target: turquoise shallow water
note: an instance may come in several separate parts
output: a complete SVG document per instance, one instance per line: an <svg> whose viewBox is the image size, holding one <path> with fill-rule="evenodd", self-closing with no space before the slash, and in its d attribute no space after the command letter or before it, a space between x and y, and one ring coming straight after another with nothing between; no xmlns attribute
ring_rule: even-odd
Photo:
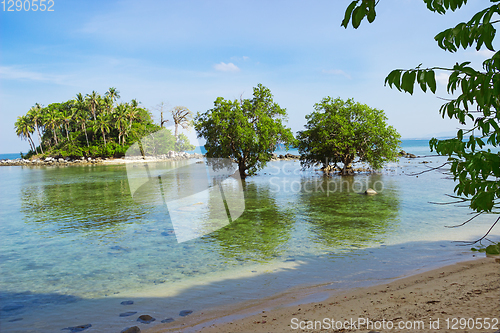
<svg viewBox="0 0 500 333"><path fill-rule="evenodd" d="M1 201L0 220L0 320L2 332L50 332L67 327L90 323L94 332L118 331L133 324L141 312L153 314L160 320L169 317L178 318L180 310L200 311L206 307L268 296L295 286L328 283L331 289L371 284L414 271L472 258L467 248L456 246L451 240L467 240L482 236L492 221L492 217L485 217L463 228L451 229L444 226L461 223L470 216L466 207L435 205L428 203L448 201L444 193L452 193L454 183L440 172L425 173L417 178L406 175L442 163L442 158L403 159L397 164L390 165L380 174L325 178L315 170L302 171L298 162L287 161L273 162L256 176L248 179L245 186L245 213L223 228L202 237L181 243L177 242L168 209L162 205L134 201L131 195L125 166L21 167L0 167ZM119 313L132 310L121 305L120 301L133 299L137 316L119 317ZM426 155L426 146L418 145L406 151ZM359 195L369 186L380 192L375 196ZM163 168L174 168L172 163L164 163ZM187 207L187 218L194 213ZM491 238L499 237L497 229Z"/></svg>

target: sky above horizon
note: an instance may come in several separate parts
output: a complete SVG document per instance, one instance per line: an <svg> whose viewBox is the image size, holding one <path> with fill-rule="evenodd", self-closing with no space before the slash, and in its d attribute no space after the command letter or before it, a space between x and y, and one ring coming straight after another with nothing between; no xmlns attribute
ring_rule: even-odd
<svg viewBox="0 0 500 333"><path fill-rule="evenodd" d="M181 104L196 113L209 110L218 96L228 99L251 98L252 88L261 83L270 89L276 102L287 110L289 117L288 125L295 132L304 129L305 116L313 111L313 105L326 96L349 98L385 111L389 124L395 127L404 138L422 138L452 134L459 127L456 120L442 119L438 111L445 97L447 77L444 72L437 74L438 87L436 95L423 93L417 89L413 96L384 86L384 79L391 69L438 66L449 67L456 63L470 60L477 68L492 52L485 50L467 49L451 54L439 49L433 37L439 32L471 18L473 14L489 5L489 0L475 0L456 12L443 15L429 12L422 0L383 0L377 7L377 17L374 23L363 22L357 30L339 26L350 0L275 1L218 1L138 1L54 0L53 12L0 12L0 153L28 152L29 144L16 136L13 125L17 117L23 115L36 103L46 105L71 99L78 93L87 94L94 90L104 95L109 87L117 87L122 101L139 100L159 120L159 113L153 109L163 101L168 109Z"/></svg>

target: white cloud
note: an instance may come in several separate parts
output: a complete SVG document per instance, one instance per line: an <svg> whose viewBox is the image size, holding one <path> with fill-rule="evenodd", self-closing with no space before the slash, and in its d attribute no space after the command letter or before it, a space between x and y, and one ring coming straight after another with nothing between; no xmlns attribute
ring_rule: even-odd
<svg viewBox="0 0 500 333"><path fill-rule="evenodd" d="M246 61L250 59L248 56L234 56L229 59L236 62L237 61Z"/></svg>
<svg viewBox="0 0 500 333"><path fill-rule="evenodd" d="M476 54L481 56L485 58L491 58L495 53L495 52L485 49L481 50L475 52Z"/></svg>
<svg viewBox="0 0 500 333"><path fill-rule="evenodd" d="M20 69L13 66L0 66L0 78L8 80L28 80L35 81L50 82L59 84L63 84L63 77L59 75L48 75L43 73L26 70Z"/></svg>
<svg viewBox="0 0 500 333"><path fill-rule="evenodd" d="M337 75L341 75L347 78L347 79L351 79L351 76L347 73L342 70L334 69L332 70L323 70L322 72L325 74Z"/></svg>
<svg viewBox="0 0 500 333"><path fill-rule="evenodd" d="M439 86L447 87L449 76L450 75L444 72L438 72L435 77L437 84L441 85Z"/></svg>
<svg viewBox="0 0 500 333"><path fill-rule="evenodd" d="M228 72L239 72L240 70L237 66L232 63L227 63L221 62L221 63L214 65L214 68L219 71Z"/></svg>

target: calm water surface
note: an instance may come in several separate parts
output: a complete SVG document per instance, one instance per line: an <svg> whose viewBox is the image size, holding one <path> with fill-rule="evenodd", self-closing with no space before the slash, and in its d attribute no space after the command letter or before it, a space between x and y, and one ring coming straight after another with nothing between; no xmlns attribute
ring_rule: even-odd
<svg viewBox="0 0 500 333"><path fill-rule="evenodd" d="M206 307L262 297L299 285L326 284L331 289L371 284L414 271L472 258L468 248L458 247L450 240L467 240L480 237L488 228L494 218L486 217L466 227L451 229L444 226L461 223L470 217L467 207L428 204L447 201L446 193L452 193L454 182L438 171L414 177L406 175L443 163L442 158L404 159L398 164L389 165L381 174L326 178L314 170L301 171L299 163L290 161L272 162L255 177L248 178L245 185L245 211L242 216L225 227L201 238L181 243L177 242L166 206L140 203L132 200L125 166L0 167L0 240L0 327L2 332L54 332L66 327L92 323L89 332L119 331L125 327L134 326L138 315L148 313L160 320L170 317L178 318L180 310L200 311ZM425 143L405 149L421 155L430 154ZM380 194L373 196L360 195L368 187L375 188ZM119 317L119 312L138 311L136 316ZM124 300L134 300L135 304L129 308L119 303ZM173 168L174 163L163 163L164 168ZM498 238L498 229L492 238Z"/></svg>

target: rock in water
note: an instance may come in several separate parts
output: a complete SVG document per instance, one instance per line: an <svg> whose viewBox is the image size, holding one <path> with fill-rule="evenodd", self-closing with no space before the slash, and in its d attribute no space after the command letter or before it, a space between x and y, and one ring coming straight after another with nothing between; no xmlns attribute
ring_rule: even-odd
<svg viewBox="0 0 500 333"><path fill-rule="evenodd" d="M121 333L140 333L141 331L139 327L137 326L132 326L134 327L130 327L125 329L120 332Z"/></svg>
<svg viewBox="0 0 500 333"><path fill-rule="evenodd" d="M120 312L119 317L124 317L131 316L137 313L138 312L132 311L131 312L127 312L121 313Z"/></svg>
<svg viewBox="0 0 500 333"><path fill-rule="evenodd" d="M174 319L172 318L168 318L163 320L162 319L161 323L169 323L174 321Z"/></svg>
<svg viewBox="0 0 500 333"><path fill-rule="evenodd" d="M79 332L83 331L93 326L90 324L86 324L84 325L79 325L79 326L63 328L63 330L68 330L72 333Z"/></svg>
<svg viewBox="0 0 500 333"><path fill-rule="evenodd" d="M180 310L179 316L186 316L191 314L192 313L194 312L191 310L182 310L181 312Z"/></svg>
<svg viewBox="0 0 500 333"><path fill-rule="evenodd" d="M364 193L364 194L369 195L374 195L378 193L374 190L370 188L368 188Z"/></svg>
<svg viewBox="0 0 500 333"><path fill-rule="evenodd" d="M134 302L130 300L126 301L123 301L119 304L126 305L130 305L134 304Z"/></svg>
<svg viewBox="0 0 500 333"><path fill-rule="evenodd" d="M148 324L156 320L156 319L152 317L149 315L142 315L138 317L137 321L141 322L145 324Z"/></svg>
<svg viewBox="0 0 500 333"><path fill-rule="evenodd" d="M15 322L23 320L23 318L16 318L14 319L8 321L10 322Z"/></svg>
<svg viewBox="0 0 500 333"><path fill-rule="evenodd" d="M18 310L24 308L24 305L20 303L13 303L5 306L0 310L5 312Z"/></svg>

